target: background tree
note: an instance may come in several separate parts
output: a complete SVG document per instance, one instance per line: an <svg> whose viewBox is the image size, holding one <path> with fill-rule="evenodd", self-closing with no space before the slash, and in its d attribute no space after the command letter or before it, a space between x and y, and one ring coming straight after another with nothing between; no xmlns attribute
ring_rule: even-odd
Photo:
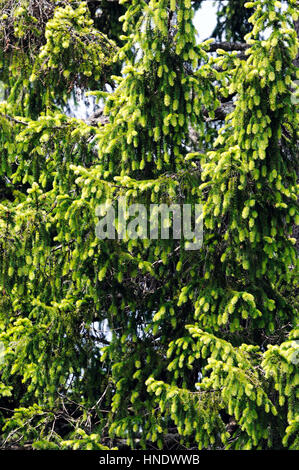
<svg viewBox="0 0 299 470"><path fill-rule="evenodd" d="M298 214L296 181L298 118L292 94L298 43L294 24L298 19L295 0L286 6L275 0L259 0L246 4L252 16L244 14L236 24L233 1L226 12L226 24L217 35L217 40L197 44L193 19L196 8L202 3L182 0L99 2L21 0L17 2L0 2L1 80L5 88L5 100L0 105L1 173L0 214L1 285L0 340L5 347L0 386L1 448L32 447L38 449L102 449L122 446L170 448L298 448L297 370L298 358L297 300L295 296L296 254L292 232ZM122 197L130 203L204 204L204 246L198 251L186 251L186 240L140 239L100 240L95 235L97 205ZM98 100L98 111L86 121L69 117L69 99L87 91ZM122 36L116 20L121 14ZM265 29L269 28L269 37L263 38Z"/></svg>

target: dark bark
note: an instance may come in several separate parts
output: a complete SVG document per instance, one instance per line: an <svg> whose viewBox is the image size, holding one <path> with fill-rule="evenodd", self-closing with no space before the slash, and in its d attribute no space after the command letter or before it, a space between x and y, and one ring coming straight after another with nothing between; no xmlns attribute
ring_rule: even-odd
<svg viewBox="0 0 299 470"><path fill-rule="evenodd" d="M239 42L231 42L225 41L223 42L215 42L210 45L210 46L209 52L214 52L218 50L216 49L221 49L225 51L244 51L250 47L248 44Z"/></svg>

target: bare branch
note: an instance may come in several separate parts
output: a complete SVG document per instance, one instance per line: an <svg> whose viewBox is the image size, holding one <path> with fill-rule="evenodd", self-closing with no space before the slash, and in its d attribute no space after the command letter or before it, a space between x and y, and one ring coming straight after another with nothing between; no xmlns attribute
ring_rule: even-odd
<svg viewBox="0 0 299 470"><path fill-rule="evenodd" d="M228 42L224 41L226 42L215 42L209 45L209 52L215 52L218 50L216 49L221 49L225 51L244 51L246 50L251 46L245 43L235 42Z"/></svg>

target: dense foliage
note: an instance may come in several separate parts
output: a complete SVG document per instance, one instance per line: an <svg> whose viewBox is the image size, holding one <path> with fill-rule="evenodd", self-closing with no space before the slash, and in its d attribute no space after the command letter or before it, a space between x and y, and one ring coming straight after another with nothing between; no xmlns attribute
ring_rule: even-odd
<svg viewBox="0 0 299 470"><path fill-rule="evenodd" d="M97 449L131 447L230 449L298 449L298 376L299 348L296 239L292 236L294 224L298 222L297 152L298 126L297 100L294 95L298 41L294 24L298 19L296 0L289 0L288 5L274 0L257 0L244 5L236 22L235 1L228 2L225 26L219 26L216 38L244 42L215 48L212 39L198 44L193 20L197 2L189 0L120 0L115 7L103 1L102 14L106 11L109 22L101 18L96 3L73 0L0 0L0 76L5 96L0 105L0 183L0 345L0 437L1 448L32 447L36 449ZM189 251L185 240L131 239L100 240L95 234L97 205L124 197L129 203L203 204L204 240L201 250ZM87 92L98 100L98 118L84 120L68 116L70 99Z"/></svg>

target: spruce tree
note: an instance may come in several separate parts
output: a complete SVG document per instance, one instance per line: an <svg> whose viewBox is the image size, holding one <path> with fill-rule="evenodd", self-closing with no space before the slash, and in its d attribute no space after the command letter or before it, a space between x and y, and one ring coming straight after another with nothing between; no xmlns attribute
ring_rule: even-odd
<svg viewBox="0 0 299 470"><path fill-rule="evenodd" d="M102 31L90 2L42 0L38 9L35 0L26 0L8 8L13 2L0 2L1 77L5 100L0 105L1 172L0 213L1 286L0 335L0 407L1 447L28 446L38 449L117 449L124 443L133 448L166 448L178 441L177 448L222 449L298 449L298 342L296 286L297 260L293 227L298 220L296 175L298 126L294 88L298 42L293 22L298 20L295 0L288 1L287 9L280 1L262 0L247 3L252 30L240 45L223 43L223 50L210 41L197 44L193 20L196 4L190 0L120 0L123 35L118 37L118 29ZM188 250L188 240L118 237L103 240L97 236L98 206L115 202L121 198L131 204L203 205L204 243L199 250ZM95 97L102 111L86 121L68 116L69 100L81 91Z"/></svg>

